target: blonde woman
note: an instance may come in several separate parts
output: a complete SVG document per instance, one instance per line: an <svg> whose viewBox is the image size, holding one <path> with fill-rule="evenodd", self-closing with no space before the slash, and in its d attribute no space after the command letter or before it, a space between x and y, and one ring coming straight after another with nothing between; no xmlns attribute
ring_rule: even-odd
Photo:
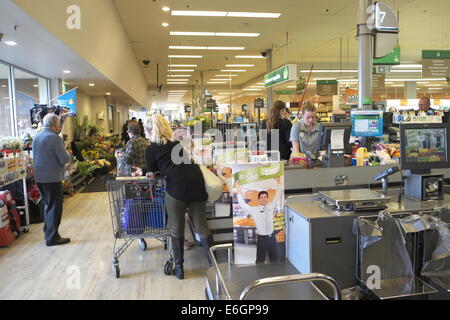
<svg viewBox="0 0 450 320"><path fill-rule="evenodd" d="M209 248L213 243L210 231L208 228L206 218L206 201L208 196L206 190L202 173L198 165L192 163L187 153L183 148L179 141L173 141L173 132L168 121L161 115L155 115L147 119L146 128L146 136L150 141L150 145L145 151L146 167L147 171L158 172L166 178L166 207L168 215L168 223L170 230L175 265L174 273L178 279L184 279L184 271L183 267L184 255L185 213L188 208L196 233L200 235L202 246L204 248L210 267L212 264L209 254Z"/></svg>

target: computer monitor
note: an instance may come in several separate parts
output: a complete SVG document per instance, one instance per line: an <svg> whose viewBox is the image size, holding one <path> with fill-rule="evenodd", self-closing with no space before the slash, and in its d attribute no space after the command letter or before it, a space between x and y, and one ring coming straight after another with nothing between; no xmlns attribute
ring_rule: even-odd
<svg viewBox="0 0 450 320"><path fill-rule="evenodd" d="M400 126L401 170L421 171L439 168L450 168L450 123L402 123Z"/></svg>
<svg viewBox="0 0 450 320"><path fill-rule="evenodd" d="M383 115L383 127L387 128L393 125L393 112L384 112Z"/></svg>
<svg viewBox="0 0 450 320"><path fill-rule="evenodd" d="M332 117L333 123L344 123L342 122L348 123L350 122L349 118L347 114L333 114Z"/></svg>
<svg viewBox="0 0 450 320"><path fill-rule="evenodd" d="M349 143L352 127L351 123L320 123L319 142L319 150L328 150L329 145L332 143L332 136L333 138L333 144L336 146L343 145L343 148L347 154L351 154L351 147ZM340 140L342 136L344 140Z"/></svg>
<svg viewBox="0 0 450 320"><path fill-rule="evenodd" d="M351 112L352 136L365 137L378 137L383 135L383 111L370 110L356 111L356 110Z"/></svg>

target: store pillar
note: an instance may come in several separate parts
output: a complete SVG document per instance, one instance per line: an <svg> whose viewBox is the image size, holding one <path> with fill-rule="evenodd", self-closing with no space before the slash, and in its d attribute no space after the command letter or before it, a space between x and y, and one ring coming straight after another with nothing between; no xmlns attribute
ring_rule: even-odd
<svg viewBox="0 0 450 320"><path fill-rule="evenodd" d="M266 59L267 73L270 73L272 70L272 49L268 49L267 51L266 49ZM273 102L273 98L272 94L273 92L272 87L268 87L270 88L267 88L267 114L269 114L269 112L268 112L272 106Z"/></svg>
<svg viewBox="0 0 450 320"><path fill-rule="evenodd" d="M363 110L372 110L372 75L373 53L373 39L372 26L368 24L370 14L368 13L368 9L372 4L372 0L359 0L359 8L357 36L359 49L358 58L358 74L359 86L358 109Z"/></svg>
<svg viewBox="0 0 450 320"><path fill-rule="evenodd" d="M404 98L407 99L417 99L417 82L413 81L406 81L404 84Z"/></svg>

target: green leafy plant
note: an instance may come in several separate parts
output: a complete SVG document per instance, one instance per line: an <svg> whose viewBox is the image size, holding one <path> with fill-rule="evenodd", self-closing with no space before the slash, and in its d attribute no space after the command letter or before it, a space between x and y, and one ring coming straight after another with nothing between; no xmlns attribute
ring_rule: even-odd
<svg viewBox="0 0 450 320"><path fill-rule="evenodd" d="M89 175L96 170L102 168L94 163L96 162L87 161L83 161L81 162L77 162L77 167L80 174L83 178L85 178Z"/></svg>

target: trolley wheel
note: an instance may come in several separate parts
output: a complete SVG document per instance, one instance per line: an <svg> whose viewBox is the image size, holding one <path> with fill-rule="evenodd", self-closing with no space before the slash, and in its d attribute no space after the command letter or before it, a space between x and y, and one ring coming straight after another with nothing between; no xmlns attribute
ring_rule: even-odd
<svg viewBox="0 0 450 320"><path fill-rule="evenodd" d="M173 265L172 261L168 260L165 265L164 268L164 274L167 276L169 276L173 274Z"/></svg>
<svg viewBox="0 0 450 320"><path fill-rule="evenodd" d="M147 244L145 240L141 238L140 240L139 238L139 246L142 251L145 251L147 248Z"/></svg>
<svg viewBox="0 0 450 320"><path fill-rule="evenodd" d="M168 250L168 242L166 239L164 242L164 250Z"/></svg>
<svg viewBox="0 0 450 320"><path fill-rule="evenodd" d="M117 263L113 263L113 269L115 273L115 277L118 278L120 278L120 270L118 262Z"/></svg>

